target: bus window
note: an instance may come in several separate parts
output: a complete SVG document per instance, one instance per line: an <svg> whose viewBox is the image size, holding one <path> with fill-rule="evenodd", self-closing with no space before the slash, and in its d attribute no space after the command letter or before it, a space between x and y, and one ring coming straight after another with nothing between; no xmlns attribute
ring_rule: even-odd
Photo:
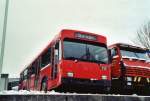
<svg viewBox="0 0 150 101"><path fill-rule="evenodd" d="M118 49L114 48L112 49L111 50L111 56L112 58L117 55L117 50Z"/></svg>
<svg viewBox="0 0 150 101"><path fill-rule="evenodd" d="M27 80L28 70L27 69L26 69L23 74L24 81L26 78Z"/></svg>
<svg viewBox="0 0 150 101"><path fill-rule="evenodd" d="M22 82L24 79L24 77L22 73L20 75L20 81L18 82Z"/></svg>
<svg viewBox="0 0 150 101"><path fill-rule="evenodd" d="M33 63L30 70L31 70L31 75L34 74L35 74L36 67L36 63Z"/></svg>
<svg viewBox="0 0 150 101"><path fill-rule="evenodd" d="M57 67L57 63L59 62L60 52L59 54L60 50L59 51L60 46L59 48L60 44L59 46L60 42L57 42L54 47L53 49L52 47L53 52L52 50L52 74L51 75L52 79L58 78L57 77L58 70Z"/></svg>
<svg viewBox="0 0 150 101"><path fill-rule="evenodd" d="M54 51L55 55L55 62L58 63L59 59L59 42L57 42L55 46L55 53Z"/></svg>
<svg viewBox="0 0 150 101"><path fill-rule="evenodd" d="M42 55L41 60L41 67L43 67L49 64L50 62L51 64L51 48L50 48Z"/></svg>

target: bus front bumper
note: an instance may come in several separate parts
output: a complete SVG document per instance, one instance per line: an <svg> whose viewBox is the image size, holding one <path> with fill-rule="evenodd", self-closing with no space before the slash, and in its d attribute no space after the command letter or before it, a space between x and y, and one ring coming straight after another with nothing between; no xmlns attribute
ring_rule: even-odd
<svg viewBox="0 0 150 101"><path fill-rule="evenodd" d="M71 85L75 85L84 86L88 86L93 87L91 86L95 87L93 86L98 87L110 87L111 85L111 81L109 80L94 80L84 79L74 78L70 78L66 77L68 78L62 78L62 84Z"/></svg>

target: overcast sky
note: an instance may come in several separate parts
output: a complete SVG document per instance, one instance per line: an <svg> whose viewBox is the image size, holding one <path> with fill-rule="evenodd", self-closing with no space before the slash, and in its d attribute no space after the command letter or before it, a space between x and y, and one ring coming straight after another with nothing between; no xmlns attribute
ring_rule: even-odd
<svg viewBox="0 0 150 101"><path fill-rule="evenodd" d="M3 73L9 73L11 77L19 77L19 72L23 69L25 65L29 64L29 63L47 44L60 30L64 28L68 28L86 31L92 32L103 35L107 36L109 45L113 43L119 42L128 43L132 44L132 41L135 37L136 30L144 23L150 19L150 0L10 0L9 6L8 17L7 36L6 40L5 59L4 57ZM4 11L5 4L5 0L0 0L0 46L1 44L2 30Z"/></svg>

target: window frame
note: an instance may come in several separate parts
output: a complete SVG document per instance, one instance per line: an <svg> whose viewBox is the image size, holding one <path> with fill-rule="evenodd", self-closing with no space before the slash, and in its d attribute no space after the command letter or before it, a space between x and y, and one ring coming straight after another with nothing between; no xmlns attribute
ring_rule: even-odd
<svg viewBox="0 0 150 101"><path fill-rule="evenodd" d="M113 58L113 57L118 55L118 52L116 47L113 47L111 50L111 58Z"/></svg>
<svg viewBox="0 0 150 101"><path fill-rule="evenodd" d="M41 69L49 64L51 64L51 50L52 52L51 47L49 47L49 48L45 50L43 54L41 55L40 60L40 67ZM47 58L49 59L46 59Z"/></svg>

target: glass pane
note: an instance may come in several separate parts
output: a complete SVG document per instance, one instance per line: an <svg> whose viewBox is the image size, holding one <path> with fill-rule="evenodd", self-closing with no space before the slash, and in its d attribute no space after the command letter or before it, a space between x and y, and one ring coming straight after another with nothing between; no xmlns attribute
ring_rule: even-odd
<svg viewBox="0 0 150 101"><path fill-rule="evenodd" d="M127 49L123 48L122 50L121 48L121 52L122 56L133 57L142 59L149 60L149 58L147 52L145 50L133 49L131 48Z"/></svg>
<svg viewBox="0 0 150 101"><path fill-rule="evenodd" d="M64 41L64 58L67 59L75 60L76 59L83 61L97 62L100 63L108 63L108 57L107 48L105 46L98 44L100 45L88 43L77 41L66 41L68 40Z"/></svg>

